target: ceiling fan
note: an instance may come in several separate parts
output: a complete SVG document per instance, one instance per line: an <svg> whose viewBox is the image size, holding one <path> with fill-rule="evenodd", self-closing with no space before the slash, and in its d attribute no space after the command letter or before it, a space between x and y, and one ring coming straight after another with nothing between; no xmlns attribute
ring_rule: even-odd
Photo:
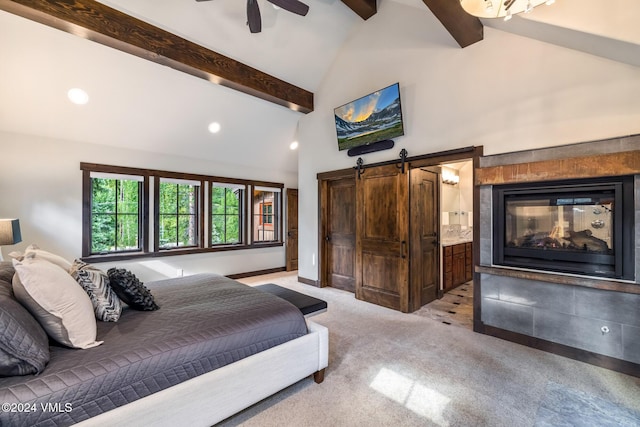
<svg viewBox="0 0 640 427"><path fill-rule="evenodd" d="M257 0L247 0L247 24L249 27L251 33L257 33L261 32L261 16ZM297 0L266 0L274 5L297 15L306 16L309 10L309 6ZM199 2L209 0L195 0Z"/></svg>

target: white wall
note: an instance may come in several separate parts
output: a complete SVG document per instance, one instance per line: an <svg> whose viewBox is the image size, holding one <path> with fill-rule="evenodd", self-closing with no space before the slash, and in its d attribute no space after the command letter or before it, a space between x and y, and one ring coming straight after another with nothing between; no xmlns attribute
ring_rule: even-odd
<svg viewBox="0 0 640 427"><path fill-rule="evenodd" d="M381 2L378 14L359 25L345 44L315 95L315 111L299 120L299 276L314 280L318 278L317 264L312 265L312 256L317 259L318 199L316 173L354 166L356 160L337 150L333 113L335 107L395 82L400 82L405 129L405 136L397 138L394 149L362 156L366 164L397 158L401 148L406 148L411 156L470 146L484 146L485 155L640 133L640 69L635 67L485 27L484 40L462 50L427 8L416 8L393 2Z"/></svg>
<svg viewBox="0 0 640 427"><path fill-rule="evenodd" d="M252 179L284 183L286 188L297 188L296 174L266 169L249 168L221 162L217 163L184 157L179 157L91 144L49 139L38 137L0 132L0 218L20 218L23 242L15 246L2 248L4 256L14 250L20 250L33 243L70 260L81 256L82 232L82 175L79 165L84 162L230 177ZM285 247L276 247L167 257L151 258L138 262L101 263L99 267L105 269L114 265L130 269L144 281L176 276L178 269L183 269L185 275L200 272L214 272L222 274L232 274L281 267L285 265Z"/></svg>

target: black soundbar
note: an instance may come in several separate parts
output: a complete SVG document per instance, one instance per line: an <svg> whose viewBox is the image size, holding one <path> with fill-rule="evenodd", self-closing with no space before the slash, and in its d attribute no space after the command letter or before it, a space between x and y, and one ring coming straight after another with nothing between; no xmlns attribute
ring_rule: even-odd
<svg viewBox="0 0 640 427"><path fill-rule="evenodd" d="M358 156L364 154L394 148L394 140L384 140L377 142L368 144L352 148L348 150L347 154L351 157Z"/></svg>

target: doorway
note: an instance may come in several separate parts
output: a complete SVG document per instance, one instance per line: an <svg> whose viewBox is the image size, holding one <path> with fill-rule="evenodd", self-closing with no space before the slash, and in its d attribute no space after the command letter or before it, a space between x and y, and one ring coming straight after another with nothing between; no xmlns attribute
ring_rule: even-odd
<svg viewBox="0 0 640 427"><path fill-rule="evenodd" d="M438 299L431 302L421 308L417 313L445 323L472 329L473 325L473 304L474 300L473 271L473 229L474 205L473 160L464 160L439 164L440 209L439 210L440 222L438 226L440 234L438 259L441 270L440 285Z"/></svg>
<svg viewBox="0 0 640 427"><path fill-rule="evenodd" d="M356 182L353 170L332 174L319 181L320 204L321 210L319 242L320 240L321 268L321 286L329 286L355 293L356 237Z"/></svg>
<svg viewBox="0 0 640 427"><path fill-rule="evenodd" d="M286 195L287 205L287 227L286 256L286 271L291 271L298 270L298 189L287 189Z"/></svg>
<svg viewBox="0 0 640 427"><path fill-rule="evenodd" d="M451 215L459 217L462 211L466 222L464 231L470 238L470 243L480 236L471 226L477 199L478 190L473 184L473 172L482 154L482 147L468 147L460 149L409 158L406 162L391 161L368 165L358 171L352 168L318 174L319 194L319 266L320 286L330 286L354 292L356 298L406 312L414 312L444 296L445 267L443 263L442 237L450 237L449 228L443 228L442 171L446 165L464 162L466 166L462 173L467 173L470 180L462 185L473 194L463 207L447 208L447 225L452 225ZM473 266L477 264L477 250L470 244L468 251L457 257L455 278L474 275Z"/></svg>

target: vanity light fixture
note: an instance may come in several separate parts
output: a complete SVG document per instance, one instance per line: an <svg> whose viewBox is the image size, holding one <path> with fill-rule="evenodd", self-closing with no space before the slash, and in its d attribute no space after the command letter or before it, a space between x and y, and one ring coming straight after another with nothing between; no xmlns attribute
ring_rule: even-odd
<svg viewBox="0 0 640 427"><path fill-rule="evenodd" d="M446 184L453 185L454 185L458 184L460 180L459 176L445 170L442 174L442 182Z"/></svg>

